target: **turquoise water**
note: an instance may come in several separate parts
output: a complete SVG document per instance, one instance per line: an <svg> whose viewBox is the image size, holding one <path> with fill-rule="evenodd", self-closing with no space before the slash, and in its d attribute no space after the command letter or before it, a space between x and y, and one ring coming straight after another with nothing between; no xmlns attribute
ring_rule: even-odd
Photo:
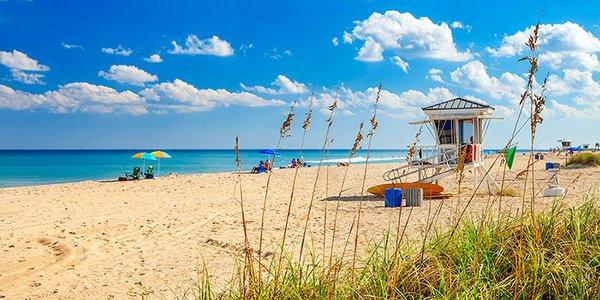
<svg viewBox="0 0 600 300"><path fill-rule="evenodd" d="M86 180L107 180L116 179L136 166L142 167L142 161L131 159L132 155L143 150L0 150L0 187L5 187L81 181ZM164 150L172 155L172 159L161 160L160 171L162 175L172 173L180 174L226 172L235 170L234 152L230 150ZM406 150L371 150L371 163L378 163L401 162L406 155ZM257 150L241 150L240 155L244 170L249 170L261 160L268 159L267 155L259 154ZM324 159L325 163L334 164L341 161L347 161L348 150L330 150ZM300 156L300 152L296 150L280 150L281 156L276 158L275 167L289 164L292 159ZM304 150L302 155L307 163L314 165L318 163L320 156L320 150ZM364 162L366 155L366 151L359 151L352 163ZM146 161L146 164L151 164L157 167L157 162ZM490 153L495 150L485 150Z"/></svg>
<svg viewBox="0 0 600 300"><path fill-rule="evenodd" d="M143 150L0 150L0 187L5 187L81 181L86 180L107 180L116 179L136 166L142 167L142 161L131 159L132 155ZM166 150L173 158L160 161L160 175L172 173L180 174L226 172L236 170L234 150ZM400 161L406 154L406 150L372 150L372 162L389 162ZM240 150L240 156L244 170L249 170L260 161L270 157L263 154L259 154L257 150ZM300 152L296 150L281 150L281 156L276 158L276 167L289 163L294 158L300 156ZM333 164L348 157L348 150L330 150L326 162ZM320 150L304 150L302 155L307 163L316 165L320 157ZM359 152L353 162L364 162L365 152ZM153 164L156 173L157 161L146 161L146 165Z"/></svg>

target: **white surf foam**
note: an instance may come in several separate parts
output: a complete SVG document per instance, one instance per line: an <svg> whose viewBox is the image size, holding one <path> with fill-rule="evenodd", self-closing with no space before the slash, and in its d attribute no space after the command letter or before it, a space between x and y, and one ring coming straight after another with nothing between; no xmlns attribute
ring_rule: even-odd
<svg viewBox="0 0 600 300"><path fill-rule="evenodd" d="M353 157L352 159L344 158L325 159L321 162L324 164L328 164L343 163L347 162L352 163L358 163L365 162L366 158L362 156L357 156L359 157ZM368 160L371 162L386 162L401 161L405 159L404 157L372 157ZM320 162L317 160L309 160L305 162L312 165L316 165Z"/></svg>

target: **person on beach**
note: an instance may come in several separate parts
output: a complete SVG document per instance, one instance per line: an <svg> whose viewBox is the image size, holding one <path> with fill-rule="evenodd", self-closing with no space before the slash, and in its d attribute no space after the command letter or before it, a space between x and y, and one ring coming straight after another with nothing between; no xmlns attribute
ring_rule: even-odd
<svg viewBox="0 0 600 300"><path fill-rule="evenodd" d="M261 160L259 163L259 165L254 167L253 168L251 172L252 173L262 173L266 172L265 165L265 163Z"/></svg>
<svg viewBox="0 0 600 300"><path fill-rule="evenodd" d="M270 159L267 159L264 164L264 169L265 167L266 172L270 172L272 168L271 164L269 160Z"/></svg>
<svg viewBox="0 0 600 300"><path fill-rule="evenodd" d="M291 164L291 168L295 168L298 167L298 163L296 159L294 159L296 158L292 159Z"/></svg>

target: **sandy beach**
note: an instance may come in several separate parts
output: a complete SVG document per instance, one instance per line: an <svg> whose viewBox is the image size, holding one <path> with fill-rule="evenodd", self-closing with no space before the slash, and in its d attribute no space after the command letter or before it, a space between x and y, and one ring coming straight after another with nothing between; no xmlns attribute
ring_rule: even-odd
<svg viewBox="0 0 600 300"><path fill-rule="evenodd" d="M0 189L0 298L108 299L137 298L144 294L154 298L173 298L175 294L189 288L204 263L217 287L226 284L233 274L243 246L243 240L237 175L228 173L219 174L173 175L157 179L127 182L87 182ZM327 197L339 193L344 167L321 168L314 206L309 221L310 226L309 249L319 256L321 252L326 207L328 224L327 249L331 246L331 225L336 199ZM436 226L441 229L453 220L453 210L464 205L472 193L473 181L470 171L465 171L462 196L458 198L455 175L444 179L440 183L454 197L444 200L425 201L424 207L414 208L407 230L407 240L421 240L430 209L443 205ZM273 171L265 221L265 253L275 251L282 236L294 169ZM317 167L299 169L287 241L287 251L297 256ZM383 231L396 227L399 208L384 208L382 199L365 195L360 227L359 249L363 249L367 242L379 240ZM341 251L359 204L364 164L350 165L346 186L341 199L338 220L338 236L335 249ZM251 247L258 248L261 209L267 174L243 174L242 182ZM569 206L585 200L586 195L599 192L600 168L575 168L561 170L562 186L567 188ZM527 166L527 158L519 154L512 169L506 173L506 185L521 191L523 180L514 177ZM383 172L399 164L368 165L366 187L382 183ZM489 200L482 186L467 210L467 217L481 216ZM535 163L538 189L545 188L546 180L543 163L548 160L565 161L548 155L545 160ZM504 211L515 214L520 207L520 198L505 198L501 204ZM545 209L556 199L539 197L536 202L536 208ZM489 172L499 179L502 175L496 166ZM495 155L485 159L488 166L494 161ZM490 209L498 211L497 201Z"/></svg>

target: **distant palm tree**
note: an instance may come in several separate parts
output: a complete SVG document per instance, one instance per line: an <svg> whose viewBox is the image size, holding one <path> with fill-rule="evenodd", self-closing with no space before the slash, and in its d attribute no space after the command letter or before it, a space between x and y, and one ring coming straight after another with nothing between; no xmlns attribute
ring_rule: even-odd
<svg viewBox="0 0 600 300"><path fill-rule="evenodd" d="M595 149L598 150L600 149L600 143L596 143L595 145Z"/></svg>

